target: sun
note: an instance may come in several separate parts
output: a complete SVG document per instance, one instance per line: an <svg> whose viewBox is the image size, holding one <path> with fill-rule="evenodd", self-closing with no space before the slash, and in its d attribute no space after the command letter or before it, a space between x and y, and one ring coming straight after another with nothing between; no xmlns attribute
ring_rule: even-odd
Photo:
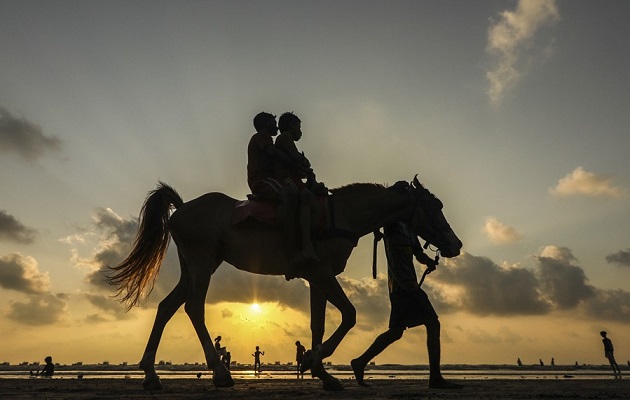
<svg viewBox="0 0 630 400"><path fill-rule="evenodd" d="M257 303L253 303L251 306L251 310L254 312L259 313L261 312L261 306Z"/></svg>

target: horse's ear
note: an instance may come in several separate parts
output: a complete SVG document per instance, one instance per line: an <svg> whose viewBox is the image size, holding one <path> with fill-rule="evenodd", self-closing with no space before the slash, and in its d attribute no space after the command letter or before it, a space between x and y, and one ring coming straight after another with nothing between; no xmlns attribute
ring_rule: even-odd
<svg viewBox="0 0 630 400"><path fill-rule="evenodd" d="M417 177L418 175L416 174L413 179L412 183L415 188L419 188L422 187L422 186L419 181Z"/></svg>

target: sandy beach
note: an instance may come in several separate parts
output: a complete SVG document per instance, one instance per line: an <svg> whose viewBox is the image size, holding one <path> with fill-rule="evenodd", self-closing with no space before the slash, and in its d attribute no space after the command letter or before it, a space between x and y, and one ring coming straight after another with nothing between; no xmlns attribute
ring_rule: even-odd
<svg viewBox="0 0 630 400"><path fill-rule="evenodd" d="M236 380L235 387L215 389L209 379L173 379L163 380L164 387L163 391L143 391L140 379L59 379L0 379L0 398L7 400L46 399L144 399L148 400L163 399L177 400L191 399L290 399L313 400L330 399L451 399L487 400L514 399L630 399L630 380L563 380L551 379L529 380L492 379L482 380L455 380L464 385L463 389L450 391L429 389L426 380L372 380L368 388L360 387L350 380L344 381L345 390L338 392L328 392L323 390L319 381L311 379L297 380L256 379Z"/></svg>

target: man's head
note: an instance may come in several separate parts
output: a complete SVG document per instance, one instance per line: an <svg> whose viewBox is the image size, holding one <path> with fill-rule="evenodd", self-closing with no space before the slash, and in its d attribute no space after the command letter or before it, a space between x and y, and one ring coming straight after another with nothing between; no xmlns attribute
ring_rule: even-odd
<svg viewBox="0 0 630 400"><path fill-rule="evenodd" d="M607 334L607 332L605 331L601 331L600 334L603 338L606 338Z"/></svg>
<svg viewBox="0 0 630 400"><path fill-rule="evenodd" d="M277 134L278 130L276 123L276 119L275 115L265 112L261 112L255 116L253 120L253 124L257 132L262 133L267 133L274 137Z"/></svg>
<svg viewBox="0 0 630 400"><path fill-rule="evenodd" d="M280 117L278 121L278 125L280 132L289 132L295 141L300 139L302 135L301 126L301 120L292 112L284 112Z"/></svg>

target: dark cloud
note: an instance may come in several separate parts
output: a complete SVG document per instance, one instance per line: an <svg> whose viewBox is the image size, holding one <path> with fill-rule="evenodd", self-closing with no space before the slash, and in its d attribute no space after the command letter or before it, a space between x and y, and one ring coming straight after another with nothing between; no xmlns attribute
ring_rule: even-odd
<svg viewBox="0 0 630 400"><path fill-rule="evenodd" d="M29 244L33 242L36 234L36 230L25 226L14 217L5 211L0 209L0 240L9 240L21 243Z"/></svg>
<svg viewBox="0 0 630 400"><path fill-rule="evenodd" d="M104 317L109 316L115 319L122 320L131 318L131 314L126 313L126 308L112 297L98 294L86 293L85 296L89 303L99 309L103 313L96 314L88 317L87 321L89 322L110 321L110 319Z"/></svg>
<svg viewBox="0 0 630 400"><path fill-rule="evenodd" d="M58 150L61 145L61 140L54 136L48 136L44 135L40 127L25 119L13 114L5 108L0 107L0 151L7 153L14 153L29 161L35 160L40 157L46 152L50 150Z"/></svg>
<svg viewBox="0 0 630 400"><path fill-rule="evenodd" d="M7 317L20 323L37 326L51 325L63 320L67 317L67 304L66 302L67 296L61 296L50 293L30 296L28 303L16 302L10 302Z"/></svg>
<svg viewBox="0 0 630 400"><path fill-rule="evenodd" d="M0 287L28 294L41 294L46 292L49 288L50 284L48 276L39 271L37 262L34 258L27 256L23 256L19 254L12 254L0 257Z"/></svg>
<svg viewBox="0 0 630 400"><path fill-rule="evenodd" d="M625 250L621 250L615 253L610 254L606 256L606 261L609 263L613 263L625 267L630 267L630 248Z"/></svg>
<svg viewBox="0 0 630 400"><path fill-rule="evenodd" d="M503 267L496 264L488 258L475 256L464 252L461 256L449 261L431 276L437 283L455 287L461 295L459 299L447 301L447 294L441 296L442 303L446 302L449 310L459 309L480 315L524 315L543 314L550 310L550 305L542 299L538 290L538 282L533 271L524 268L508 267Z"/></svg>
<svg viewBox="0 0 630 400"><path fill-rule="evenodd" d="M621 322L630 323L630 292L619 290L605 290L595 289L594 294L581 306L589 318L593 318Z"/></svg>
<svg viewBox="0 0 630 400"><path fill-rule="evenodd" d="M366 331L371 331L375 329L381 329L383 324L388 322L390 307L388 291L387 278L385 274L379 274L376 280L369 278L364 278L359 280L340 275L338 279L344 291L357 310L357 328Z"/></svg>
<svg viewBox="0 0 630 400"><path fill-rule="evenodd" d="M587 279L582 268L571 264L571 260L575 259L567 248L560 248L566 255L559 258L554 258L541 256L537 258L539 266L539 279L541 288L544 294L560 309L571 309L575 307L582 301L594 295L595 291L592 286L587 284Z"/></svg>

